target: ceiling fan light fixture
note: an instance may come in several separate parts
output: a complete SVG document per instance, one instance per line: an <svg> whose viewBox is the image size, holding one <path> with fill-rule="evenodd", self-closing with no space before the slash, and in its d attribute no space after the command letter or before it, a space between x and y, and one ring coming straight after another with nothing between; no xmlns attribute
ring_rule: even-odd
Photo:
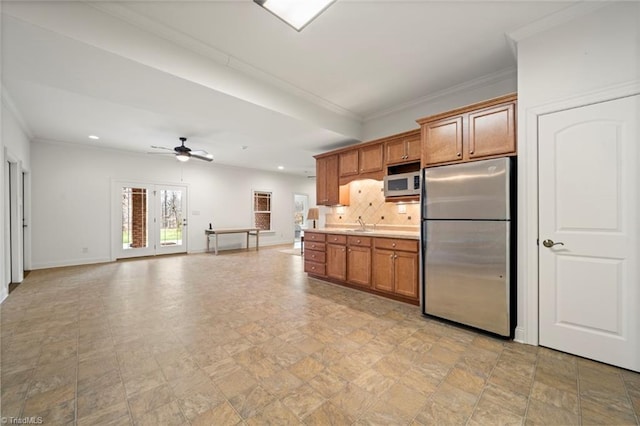
<svg viewBox="0 0 640 426"><path fill-rule="evenodd" d="M307 0L303 1L297 0L255 0L253 1L292 27L299 32L314 19L337 0Z"/></svg>
<svg viewBox="0 0 640 426"><path fill-rule="evenodd" d="M188 153L177 153L176 156L177 160L181 162L185 162L189 161L189 157L190 157Z"/></svg>

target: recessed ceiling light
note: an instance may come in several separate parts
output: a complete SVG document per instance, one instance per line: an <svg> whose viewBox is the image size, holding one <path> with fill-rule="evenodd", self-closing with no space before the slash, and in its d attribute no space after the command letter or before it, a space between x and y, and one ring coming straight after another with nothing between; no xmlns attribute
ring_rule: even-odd
<svg viewBox="0 0 640 426"><path fill-rule="evenodd" d="M94 135L89 135L88 137L91 139L96 140L101 139L98 136Z"/></svg>
<svg viewBox="0 0 640 426"><path fill-rule="evenodd" d="M292 27L297 31L301 31L304 27L319 15L337 0L253 0L258 4Z"/></svg>
<svg viewBox="0 0 640 426"><path fill-rule="evenodd" d="M283 170L284 168L284 166L279 166L277 167L279 170Z"/></svg>

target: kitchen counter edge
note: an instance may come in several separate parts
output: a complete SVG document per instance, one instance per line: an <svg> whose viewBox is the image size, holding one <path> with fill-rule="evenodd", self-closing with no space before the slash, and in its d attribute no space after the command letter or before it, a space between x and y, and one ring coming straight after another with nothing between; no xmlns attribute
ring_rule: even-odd
<svg viewBox="0 0 640 426"><path fill-rule="evenodd" d="M368 230L365 232L348 229L334 228L318 228L316 229L306 229L305 232L311 233L315 232L318 233L333 234L352 235L372 237L395 238L419 240L420 238L420 231L408 231L386 230Z"/></svg>

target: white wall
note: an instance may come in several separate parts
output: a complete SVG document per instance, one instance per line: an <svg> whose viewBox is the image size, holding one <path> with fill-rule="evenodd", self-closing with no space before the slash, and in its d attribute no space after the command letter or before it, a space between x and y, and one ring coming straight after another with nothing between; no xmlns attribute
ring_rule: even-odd
<svg viewBox="0 0 640 426"><path fill-rule="evenodd" d="M432 115L504 95L516 92L517 88L515 69L505 71L493 77L473 82L467 83L432 96L422 102L386 115L374 117L364 122L363 129L364 142L418 128L417 120Z"/></svg>
<svg viewBox="0 0 640 426"><path fill-rule="evenodd" d="M210 222L219 227L237 227L252 226L252 189L273 191L273 233L260 234L261 246L292 242L294 237L293 214L293 193L309 194L310 205L315 205L315 180L280 173L230 167L192 160L187 163L179 163L171 156L153 156L55 143L33 142L32 147L33 246L32 259L34 269L65 265L112 261L111 244L111 184L114 179L145 183L182 184L189 187L188 240L188 252L201 252L207 247L204 231ZM244 235L229 235L220 240L220 248L237 248L243 244ZM89 252L82 253L85 246Z"/></svg>
<svg viewBox="0 0 640 426"><path fill-rule="evenodd" d="M518 303L518 332L516 338L536 345L538 340L537 317L537 293L538 289L537 238L537 114L550 111L557 105L574 106L582 102L595 102L605 95L603 91L623 93L629 87L640 85L640 2L620 2L603 7L546 31L530 36L518 42L518 141L519 215L518 236L519 240Z"/></svg>

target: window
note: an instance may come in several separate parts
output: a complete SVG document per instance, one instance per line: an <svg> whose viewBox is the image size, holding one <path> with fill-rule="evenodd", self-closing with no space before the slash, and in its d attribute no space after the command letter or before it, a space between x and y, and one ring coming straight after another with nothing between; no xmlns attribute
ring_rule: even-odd
<svg viewBox="0 0 640 426"><path fill-rule="evenodd" d="M271 230L271 201L272 193L263 191L253 191L253 202L254 224L255 227L263 231L267 231Z"/></svg>

